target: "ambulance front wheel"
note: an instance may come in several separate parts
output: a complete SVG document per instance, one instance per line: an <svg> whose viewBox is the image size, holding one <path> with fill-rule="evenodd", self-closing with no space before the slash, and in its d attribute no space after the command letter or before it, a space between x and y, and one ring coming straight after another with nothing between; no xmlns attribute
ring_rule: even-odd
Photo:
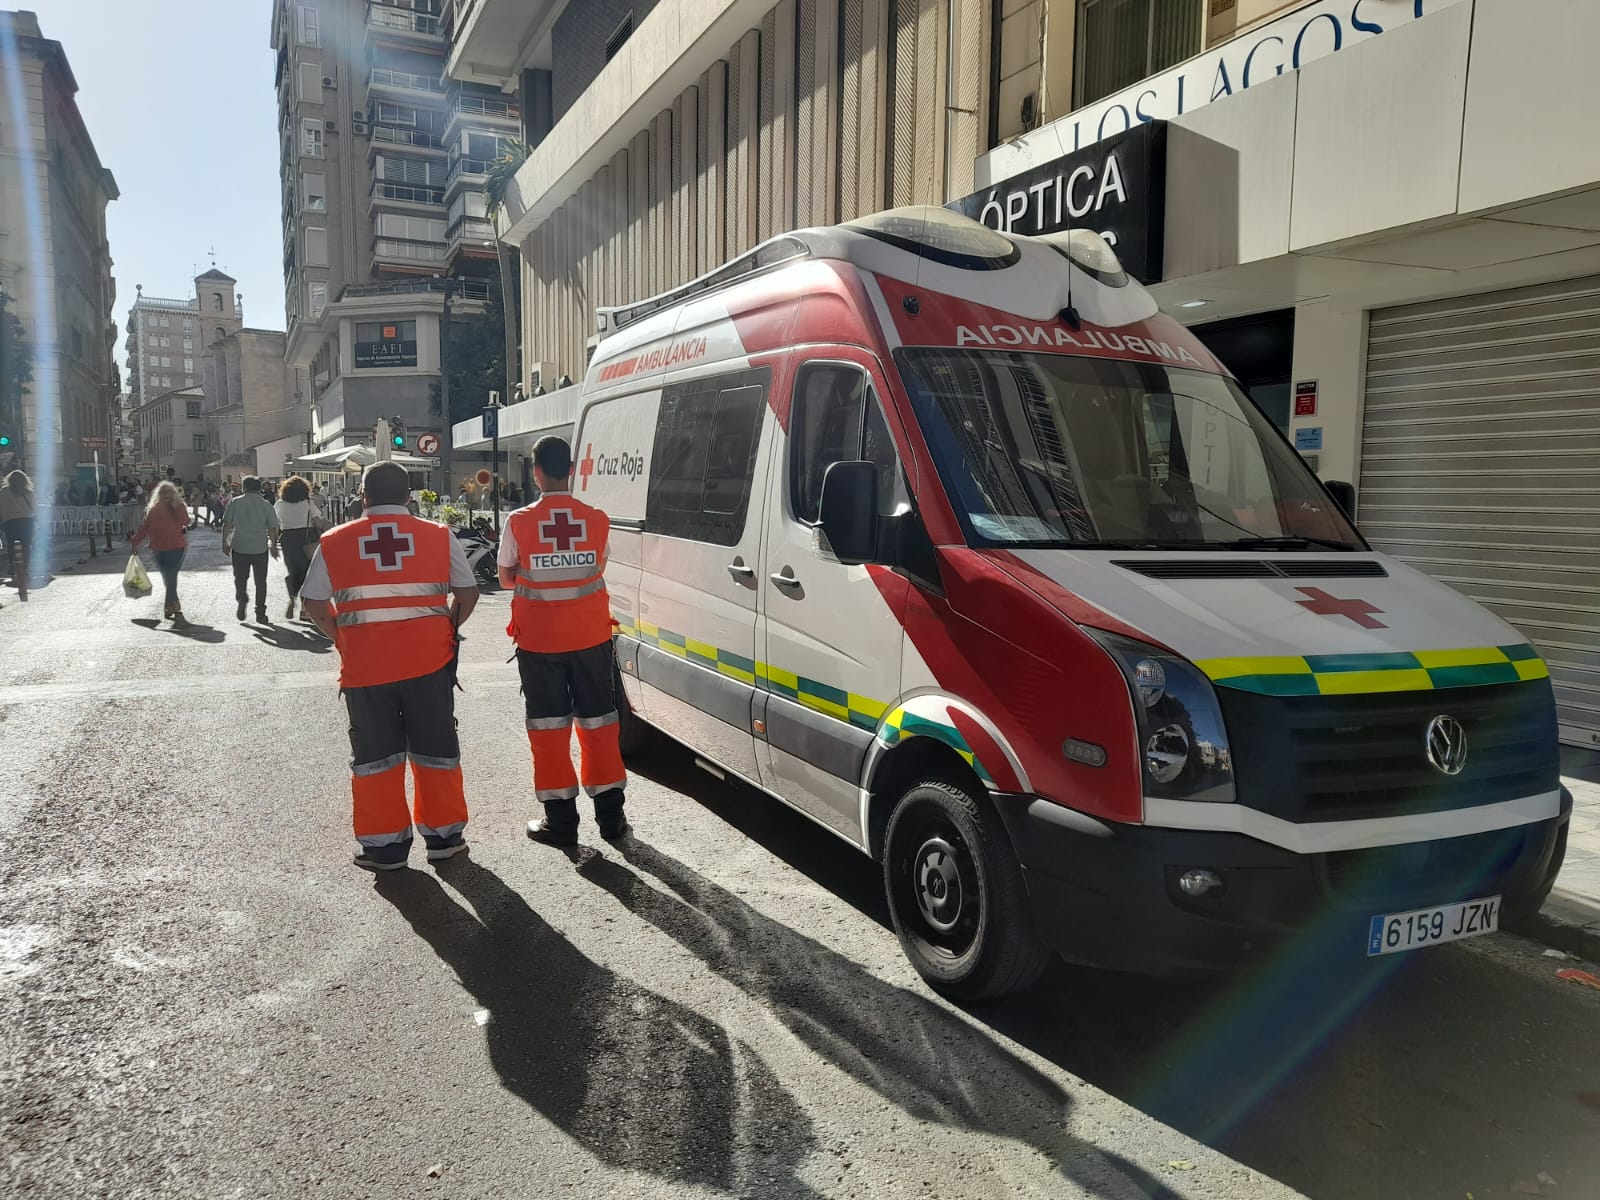
<svg viewBox="0 0 1600 1200"><path fill-rule="evenodd" d="M884 879L894 927L906 954L931 987L952 999L971 1000L1014 993L1034 981L1050 960L1050 952L1035 934L1022 869L997 811L965 786L941 779L928 779L910 788L895 805L885 834Z"/></svg>

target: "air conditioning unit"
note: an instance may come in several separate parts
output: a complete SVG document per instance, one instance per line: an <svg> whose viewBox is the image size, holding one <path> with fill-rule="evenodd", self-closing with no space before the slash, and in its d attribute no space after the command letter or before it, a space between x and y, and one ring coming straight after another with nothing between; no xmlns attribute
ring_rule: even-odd
<svg viewBox="0 0 1600 1200"><path fill-rule="evenodd" d="M368 133L368 125L364 122L355 122L353 125L353 134L360 136L366 136Z"/></svg>
<svg viewBox="0 0 1600 1200"><path fill-rule="evenodd" d="M360 122L366 121L367 117L365 110L353 110L351 115L353 121Z"/></svg>
<svg viewBox="0 0 1600 1200"><path fill-rule="evenodd" d="M528 384L528 395L533 396L542 388L547 392L553 388L560 375L554 363L535 362L529 365Z"/></svg>
<svg viewBox="0 0 1600 1200"><path fill-rule="evenodd" d="M322 86L326 89L335 89L337 85L335 76L324 76L322 79Z"/></svg>
<svg viewBox="0 0 1600 1200"><path fill-rule="evenodd" d="M330 132L336 132L338 128L337 123L332 120L327 120L325 123L325 129Z"/></svg>

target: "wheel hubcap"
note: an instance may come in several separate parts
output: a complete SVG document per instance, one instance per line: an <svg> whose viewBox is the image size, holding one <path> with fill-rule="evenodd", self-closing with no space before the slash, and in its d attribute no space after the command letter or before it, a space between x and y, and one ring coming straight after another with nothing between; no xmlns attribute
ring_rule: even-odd
<svg viewBox="0 0 1600 1200"><path fill-rule="evenodd" d="M913 874L918 904L924 919L938 932L947 933L954 929L961 917L964 895L954 847L942 837L932 837L922 844L915 857Z"/></svg>

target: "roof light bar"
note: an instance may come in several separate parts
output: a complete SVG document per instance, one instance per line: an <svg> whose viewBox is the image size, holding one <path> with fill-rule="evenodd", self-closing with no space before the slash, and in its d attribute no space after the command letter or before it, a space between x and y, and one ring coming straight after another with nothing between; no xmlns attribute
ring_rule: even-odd
<svg viewBox="0 0 1600 1200"><path fill-rule="evenodd" d="M722 289L777 267L812 255L810 248L799 239L786 235L774 238L711 272L679 287L630 305L596 308L597 332L603 338L645 317L690 298Z"/></svg>

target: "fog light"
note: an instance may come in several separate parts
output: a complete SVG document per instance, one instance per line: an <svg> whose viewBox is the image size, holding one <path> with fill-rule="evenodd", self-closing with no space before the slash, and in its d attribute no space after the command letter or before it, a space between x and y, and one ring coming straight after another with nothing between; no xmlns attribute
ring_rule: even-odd
<svg viewBox="0 0 1600 1200"><path fill-rule="evenodd" d="M1184 894L1193 897L1200 897L1211 891L1223 887L1223 882L1219 876L1212 871L1204 869L1193 869L1184 872L1178 879L1179 886Z"/></svg>
<svg viewBox="0 0 1600 1200"><path fill-rule="evenodd" d="M1146 768L1152 780L1158 783L1165 784L1175 781L1182 773L1188 762L1191 744L1188 733L1180 724L1168 724L1154 731L1147 740L1144 752Z"/></svg>

